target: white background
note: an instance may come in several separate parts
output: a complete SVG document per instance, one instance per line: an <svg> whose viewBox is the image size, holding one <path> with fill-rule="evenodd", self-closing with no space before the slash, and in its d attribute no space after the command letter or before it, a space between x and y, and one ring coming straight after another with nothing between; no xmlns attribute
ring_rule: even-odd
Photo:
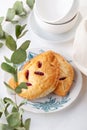
<svg viewBox="0 0 87 130"><path fill-rule="evenodd" d="M80 6L87 6L87 0L79 0L80 2Z"/></svg>
<svg viewBox="0 0 87 130"><path fill-rule="evenodd" d="M57 113L47 114L40 114L28 113L26 112L24 116L24 118L30 117L31 119L31 129L29 130L87 130L87 77L83 76L83 87L81 92L79 96L74 104L70 105L71 106L63 111ZM6 15L7 9L7 8L12 7L13 3L17 0L0 0L0 16ZM63 48L65 52L69 50L71 55L72 49L73 41L69 43L60 44L62 45L56 44L50 44L51 49L52 48L56 48L57 50L57 47ZM0 97L4 96L8 96L7 92L3 86L4 73L0 68ZM87 14L87 0L80 0L80 5L81 11L85 17ZM5 47L1 49L0 50L0 65L1 63L4 55L8 55L6 56L9 57L9 54L6 48ZM39 42L38 44L33 36L34 41L31 45L30 47L41 47L46 45L45 43L43 44ZM11 29L11 25L9 29L9 25L8 24L7 28L10 32ZM29 36L30 35L27 35L27 39ZM22 0L24 1L26 0Z"/></svg>

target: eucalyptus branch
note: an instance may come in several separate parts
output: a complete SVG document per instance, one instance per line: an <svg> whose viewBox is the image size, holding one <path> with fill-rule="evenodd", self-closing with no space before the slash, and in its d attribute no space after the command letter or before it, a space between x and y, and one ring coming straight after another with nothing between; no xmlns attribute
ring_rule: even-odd
<svg viewBox="0 0 87 130"><path fill-rule="evenodd" d="M13 101L9 98L3 98L5 99L0 99L0 108L3 108L1 109L0 110L0 114L1 118L3 114L4 115L6 119L7 123L5 124L3 123L2 125L0 122L0 130L29 130L30 124L30 118L24 121L23 120L23 116L24 110L20 107L22 106L27 102L25 100L23 101L18 105ZM9 109L10 106L10 111Z"/></svg>
<svg viewBox="0 0 87 130"><path fill-rule="evenodd" d="M2 25L3 21L8 22L10 22L14 24L16 23L16 25L19 21L20 20L16 20L15 17L17 16L23 18L25 18L23 17L28 15L28 13L24 7L24 5L22 1L18 1L18 0L13 4L13 7L12 8L8 8L7 13L5 17L1 16L3 17L0 17L0 41L1 39L0 44L0 48L2 48L6 40L6 32L3 30ZM33 8L35 1L36 0L26 0L26 3L30 9L34 9ZM17 37L20 38L24 35L25 35L28 30L25 31L20 35ZM18 29L18 33L21 33L19 31ZM4 42L2 40L3 38Z"/></svg>
<svg viewBox="0 0 87 130"><path fill-rule="evenodd" d="M27 25L16 25L15 30L16 41L11 35L10 35L6 33L3 29L2 25L3 21L6 22L6 21L8 22L15 23L20 22L14 18L16 17L14 16L22 17L27 16L28 13L24 7L23 2L21 1L16 1L13 6L13 7L8 9L6 16L7 17L0 17L0 48L5 44L7 48L9 48L10 51L12 51L12 54L10 58L4 56L5 62L4 61L1 65L1 68L5 71L13 75L15 81L18 82L18 76L17 78L18 68L18 64L20 64L26 60L27 55L26 51L29 46L30 42L30 40L27 40L22 43L18 49L17 40L24 36L27 32L29 30L25 30L26 26ZM10 99L8 98L3 98L5 99L0 99L0 119L4 113L7 123L5 124L0 123L0 129L3 130L29 130L30 123L30 119L26 119L24 123L23 118L23 109L21 109L21 106L25 104L26 102L24 101L18 105ZM15 92L20 93L22 89L22 88L27 89L26 83L22 83L18 85L18 86L15 90ZM26 0L26 3L30 9L33 9L34 4L35 0ZM13 91L9 85L8 83L4 82L5 85ZM11 110L10 112L8 108L11 106Z"/></svg>
<svg viewBox="0 0 87 130"><path fill-rule="evenodd" d="M3 62L1 65L1 66L4 71L8 71L7 72L12 74L16 82L17 82L18 78L17 80L17 74L18 68L17 70L17 65L25 61L27 56L27 55L26 51L29 46L30 42L30 40L27 40L22 43L18 49L17 45L17 41L20 37L21 39L21 34L23 37L22 33L26 31L25 29L26 25L20 26L22 25L16 25L15 28L15 34L17 39L16 40L10 35L6 36L6 46L13 52L10 59L9 60L6 56L5 59L6 62Z"/></svg>

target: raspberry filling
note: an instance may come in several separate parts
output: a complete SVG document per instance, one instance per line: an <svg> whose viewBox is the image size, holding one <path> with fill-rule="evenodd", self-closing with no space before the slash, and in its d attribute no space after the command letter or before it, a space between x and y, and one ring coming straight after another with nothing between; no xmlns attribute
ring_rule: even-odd
<svg viewBox="0 0 87 130"><path fill-rule="evenodd" d="M32 86L32 84L27 82L26 85L28 86Z"/></svg>
<svg viewBox="0 0 87 130"><path fill-rule="evenodd" d="M67 77L62 77L58 80L65 80L66 78Z"/></svg>
<svg viewBox="0 0 87 130"><path fill-rule="evenodd" d="M39 71L35 71L34 74L42 76L44 75L44 73Z"/></svg>
<svg viewBox="0 0 87 130"><path fill-rule="evenodd" d="M39 60L37 64L39 69L40 68L42 67L42 64Z"/></svg>
<svg viewBox="0 0 87 130"><path fill-rule="evenodd" d="M26 79L28 80L29 74L29 70L27 70L25 74Z"/></svg>

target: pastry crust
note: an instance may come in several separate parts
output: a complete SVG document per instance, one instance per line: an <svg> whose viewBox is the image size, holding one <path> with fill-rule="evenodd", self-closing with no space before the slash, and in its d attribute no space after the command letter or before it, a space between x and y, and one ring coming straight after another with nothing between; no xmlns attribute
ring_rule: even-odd
<svg viewBox="0 0 87 130"><path fill-rule="evenodd" d="M59 68L59 64L57 60L57 59L52 51L48 51L38 55L25 64L21 71L18 72L18 84L20 84L22 82L26 82L27 84L31 84L28 87L28 89L22 89L22 91L19 95L24 98L29 99L37 99L35 98L43 97L54 91L54 90L56 87L58 83L59 77L59 72L60 72ZM14 86L13 88L15 88ZM11 86L11 83L10 84Z"/></svg>
<svg viewBox="0 0 87 130"><path fill-rule="evenodd" d="M52 51L49 51L42 53L38 55L26 63L24 65L21 70L21 71L18 72L18 83L16 83L12 77L9 81L9 84L14 90L20 83L25 82L27 85L28 89L22 89L22 92L18 95L20 96L27 99L31 99L30 100L46 96L47 95L52 92L53 92L59 96L66 96L66 95L69 91L72 85L74 77L74 72L73 68L70 63L68 63L64 57L59 54Z"/></svg>
<svg viewBox="0 0 87 130"><path fill-rule="evenodd" d="M55 53L54 53L57 59L60 66L60 72L59 81L57 86L55 90L54 89L54 93L60 96L66 96L70 89L72 85L74 77L74 72L73 68L70 63L68 63L64 57L59 54Z"/></svg>

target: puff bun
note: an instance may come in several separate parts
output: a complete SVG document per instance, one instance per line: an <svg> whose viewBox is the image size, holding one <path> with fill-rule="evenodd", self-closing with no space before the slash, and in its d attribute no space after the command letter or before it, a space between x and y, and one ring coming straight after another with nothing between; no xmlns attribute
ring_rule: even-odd
<svg viewBox="0 0 87 130"><path fill-rule="evenodd" d="M18 72L18 84L22 83L20 82L25 82L29 85L28 88L29 89L22 89L22 91L19 95L24 98L30 99L34 99L45 96L52 92L53 92L53 89L54 91L56 87L58 82L59 76L59 72L60 72L59 68L59 64L57 60L57 59L52 51L48 51L38 55L32 59L27 63L23 66L22 70ZM10 86L11 86L11 82L9 81Z"/></svg>
<svg viewBox="0 0 87 130"><path fill-rule="evenodd" d="M59 81L57 86L55 90L54 89L54 93L60 96L66 96L70 89L72 85L74 77L74 70L71 64L67 62L65 58L59 54L57 53L55 53L55 55L57 59L60 66L60 72Z"/></svg>
<svg viewBox="0 0 87 130"><path fill-rule="evenodd" d="M30 100L46 96L47 95L52 92L53 92L59 96L66 96L66 95L69 91L72 85L74 77L74 72L73 68L70 63L68 63L66 59L62 56L59 54L52 51L46 51L48 52L44 52L38 55L26 63L25 64L22 68L21 71L18 72L18 83L16 83L12 77L9 81L9 84L14 90L20 83L25 82L27 85L28 89L22 89L22 91L19 95L22 97Z"/></svg>

